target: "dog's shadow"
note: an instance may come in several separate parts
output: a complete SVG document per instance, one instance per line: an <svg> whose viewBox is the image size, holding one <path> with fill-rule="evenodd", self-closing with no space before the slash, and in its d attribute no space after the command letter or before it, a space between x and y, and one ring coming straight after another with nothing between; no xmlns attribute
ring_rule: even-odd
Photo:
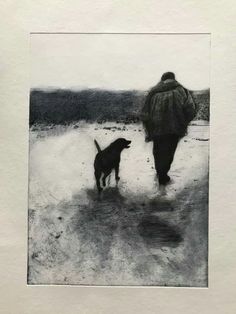
<svg viewBox="0 0 236 314"><path fill-rule="evenodd" d="M125 200L125 197L121 194L119 189L117 185L116 187L108 187L105 189L100 193L98 193L96 189L87 189L86 192L88 198L93 202L105 202L103 201L112 202L120 202Z"/></svg>

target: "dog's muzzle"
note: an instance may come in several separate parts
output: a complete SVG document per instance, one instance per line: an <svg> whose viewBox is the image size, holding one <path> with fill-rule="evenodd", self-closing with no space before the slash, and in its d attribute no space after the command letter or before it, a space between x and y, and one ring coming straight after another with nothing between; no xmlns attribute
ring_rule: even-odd
<svg viewBox="0 0 236 314"><path fill-rule="evenodd" d="M127 141L127 143L126 148L130 148L131 141Z"/></svg>

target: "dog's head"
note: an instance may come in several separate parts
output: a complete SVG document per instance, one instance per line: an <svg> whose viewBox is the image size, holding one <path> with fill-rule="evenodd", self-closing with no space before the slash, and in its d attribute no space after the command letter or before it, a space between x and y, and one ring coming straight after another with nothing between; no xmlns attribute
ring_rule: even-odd
<svg viewBox="0 0 236 314"><path fill-rule="evenodd" d="M130 145L131 141L129 140L124 139L126 138L121 138L117 139L115 142L114 141L112 145L116 148L121 151L122 150L128 148L130 148Z"/></svg>

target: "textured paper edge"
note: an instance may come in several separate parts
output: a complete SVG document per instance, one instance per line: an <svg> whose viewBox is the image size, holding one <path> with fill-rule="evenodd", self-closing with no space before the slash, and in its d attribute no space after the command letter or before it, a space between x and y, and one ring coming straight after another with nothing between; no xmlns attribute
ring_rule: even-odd
<svg viewBox="0 0 236 314"><path fill-rule="evenodd" d="M2 17L1 24L1 82L0 86L1 148L0 158L1 180L1 211L0 216L2 223L0 234L1 256L0 262L1 276L1 304L0 313L32 314L37 313L182 313L190 314L195 313L234 313L236 309L235 293L236 289L235 266L235 229L236 213L234 204L236 200L234 190L235 178L236 130L235 126L236 110L235 102L236 96L235 80L236 76L235 56L236 52L235 27L235 1L217 1L213 3L209 1L173 1L169 4L165 1L138 1L129 3L124 1L78 1L56 1L24 1L20 3L13 1L1 4ZM210 159L209 266L209 289L181 288L133 288L42 286L26 286L27 264L27 219L28 141L29 67L29 32L41 32L188 32L211 32L211 98Z"/></svg>

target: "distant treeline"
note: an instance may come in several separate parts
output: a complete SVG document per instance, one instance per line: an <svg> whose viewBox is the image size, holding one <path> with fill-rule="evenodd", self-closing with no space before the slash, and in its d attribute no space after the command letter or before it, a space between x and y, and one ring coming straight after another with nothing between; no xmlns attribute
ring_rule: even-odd
<svg viewBox="0 0 236 314"><path fill-rule="evenodd" d="M120 91L92 90L90 89L78 91L64 90L55 90L51 91L34 89L36 90L31 90L30 97L30 125L39 123L46 124L69 124L81 120L85 120L91 122L95 121L102 122L108 121L127 122L135 122L139 121L139 114L145 98L145 93L138 91ZM208 89L200 92L192 92L194 98L198 109L196 119L209 120L209 110L210 94Z"/></svg>

